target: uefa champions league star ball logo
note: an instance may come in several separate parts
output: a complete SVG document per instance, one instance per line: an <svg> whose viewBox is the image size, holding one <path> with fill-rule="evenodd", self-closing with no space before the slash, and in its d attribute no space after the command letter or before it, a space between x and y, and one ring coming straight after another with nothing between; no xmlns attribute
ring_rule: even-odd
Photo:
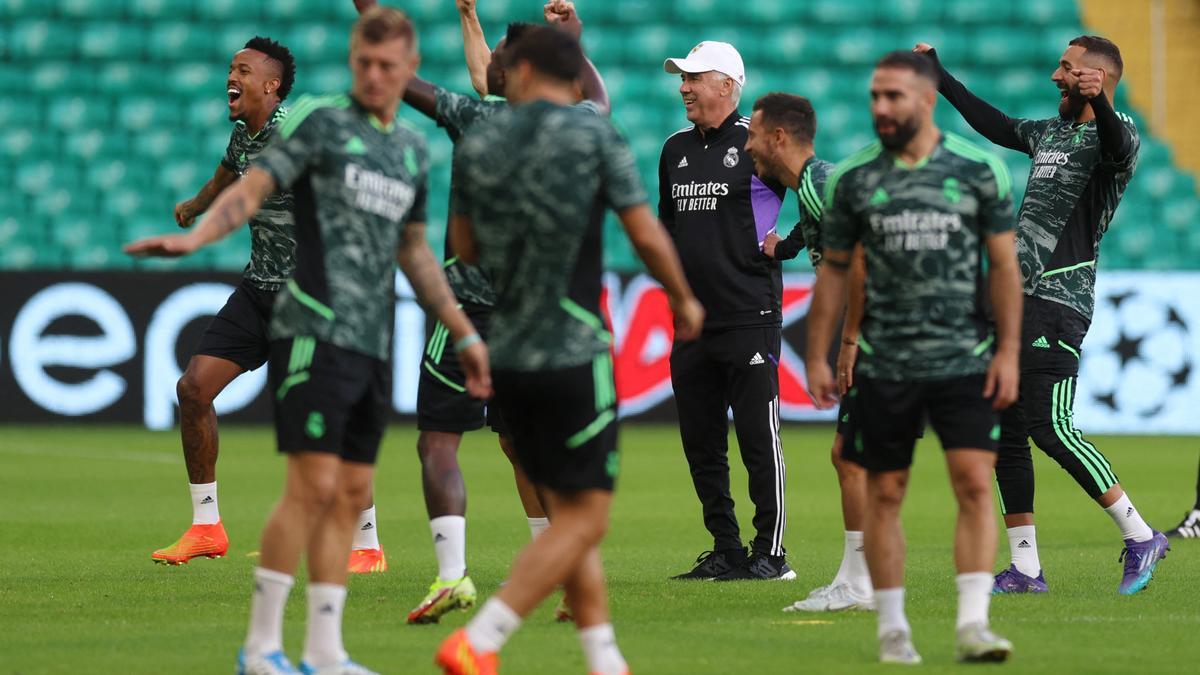
<svg viewBox="0 0 1200 675"><path fill-rule="evenodd" d="M740 159L738 151L736 147L730 147L723 159L724 166L728 168L733 168L738 165Z"/></svg>
<svg viewBox="0 0 1200 675"><path fill-rule="evenodd" d="M1190 382L1193 364L1190 348L1192 341L1189 327L1178 309L1167 301L1134 291L1127 291L1104 298L1118 318L1116 339L1109 337L1108 344L1088 345L1090 349L1107 350L1099 355L1105 366L1113 375L1105 386L1097 387L1093 395L1096 404L1115 413L1135 415L1142 418L1156 417L1178 395L1184 393Z"/></svg>

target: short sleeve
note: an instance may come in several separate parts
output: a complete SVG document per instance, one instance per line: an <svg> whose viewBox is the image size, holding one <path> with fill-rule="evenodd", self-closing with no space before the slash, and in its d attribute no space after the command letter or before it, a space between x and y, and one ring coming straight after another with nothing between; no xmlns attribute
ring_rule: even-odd
<svg viewBox="0 0 1200 675"><path fill-rule="evenodd" d="M1015 223L1012 190L1012 182L1006 164L993 156L987 163L986 174L980 187L980 203L978 216L981 234L985 236L1004 233L1015 229Z"/></svg>
<svg viewBox="0 0 1200 675"><path fill-rule="evenodd" d="M314 107L311 112L298 114L294 113L280 125L277 136L269 146L254 160L253 164L265 170L272 175L278 187L287 189L309 169L318 162L325 138L323 130L327 125L325 119L328 109ZM295 108L300 110L304 98Z"/></svg>
<svg viewBox="0 0 1200 675"><path fill-rule="evenodd" d="M1049 119L1044 120L1014 119L1013 125L1014 130L1023 147L1022 149L1031 157L1035 156L1037 146L1051 122Z"/></svg>
<svg viewBox="0 0 1200 675"><path fill-rule="evenodd" d="M239 174L238 161L240 153L238 141L239 132L242 128L240 121L234 128L220 164L222 166L232 173Z"/></svg>
<svg viewBox="0 0 1200 675"><path fill-rule="evenodd" d="M835 173L826 184L824 207L821 220L821 246L824 253L831 251L851 251L860 238L859 221L853 209L847 183L852 177Z"/></svg>
<svg viewBox="0 0 1200 675"><path fill-rule="evenodd" d="M469 128L485 116L485 109L496 104L478 98L449 91L444 88L434 86L436 123L446 129L451 139L456 141Z"/></svg>
<svg viewBox="0 0 1200 675"><path fill-rule="evenodd" d="M600 142L602 191L606 202L613 210L620 211L633 206L647 203L648 197L637 171L635 158L626 141L606 120Z"/></svg>

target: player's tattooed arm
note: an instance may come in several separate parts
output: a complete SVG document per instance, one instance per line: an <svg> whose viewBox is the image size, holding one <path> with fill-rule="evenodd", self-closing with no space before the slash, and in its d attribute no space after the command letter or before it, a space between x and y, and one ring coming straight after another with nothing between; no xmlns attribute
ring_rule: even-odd
<svg viewBox="0 0 1200 675"><path fill-rule="evenodd" d="M583 26L573 2L566 0L552 0L544 5L543 11L546 22L572 36L575 40L580 41ZM585 57L583 69L580 74L580 81L582 98L593 103L600 114L607 116L611 111L610 100L602 77L592 62Z"/></svg>
<svg viewBox="0 0 1200 675"><path fill-rule="evenodd" d="M941 63L934 47L926 43L919 43L914 47L913 52L925 54L933 60L939 72L939 91L963 117L973 129L995 144L1024 153L1029 151L1016 132L1016 121L971 92L959 81L950 74Z"/></svg>
<svg viewBox="0 0 1200 675"><path fill-rule="evenodd" d="M464 53L473 89L482 97L489 94L487 82L487 69L491 59L491 51L488 45L479 19L476 12L476 0L456 0L456 5L459 12L464 48Z"/></svg>
<svg viewBox="0 0 1200 675"><path fill-rule="evenodd" d="M840 347L836 367L839 394L844 396L853 385L853 374L858 352L858 340L861 324L865 311L865 294L866 272L865 254L861 242L855 248L849 270L847 300L846 310L842 328L842 343Z"/></svg>
<svg viewBox="0 0 1200 675"><path fill-rule="evenodd" d="M828 356L838 317L846 300L849 271L851 264L852 251L826 249L823 256L821 270L818 275L808 316L808 339L806 353L806 364L808 387L816 406L821 409L831 408L837 402L836 383L828 362Z"/></svg>
<svg viewBox="0 0 1200 675"><path fill-rule="evenodd" d="M123 249L126 253L136 256L177 257L189 254L206 245L224 238L247 222L258 210L266 198L275 191L276 182L269 172L257 167L252 167L243 178L222 192L209 210L208 216L194 229L186 233L145 238L127 245Z"/></svg>
<svg viewBox="0 0 1200 675"><path fill-rule="evenodd" d="M184 228L190 227L194 222L195 218L206 211L221 192L238 179L237 174L230 170L223 164L219 164L212 178L207 182L193 198L177 203L174 209L174 217L179 227Z"/></svg>
<svg viewBox="0 0 1200 675"><path fill-rule="evenodd" d="M675 247L662 224L656 219L645 203L623 209L617 213L635 250L653 277L661 283L667 292L675 323L675 339L680 340L691 340L699 337L704 321L704 310L695 296L687 281Z"/></svg>
<svg viewBox="0 0 1200 675"><path fill-rule="evenodd" d="M1017 400L1019 385L1019 361L1023 295L1021 278L1016 253L1015 230L989 236L986 241L989 260L989 289L996 327L996 350L988 370L984 395L993 398L993 407L998 410L1006 408Z"/></svg>

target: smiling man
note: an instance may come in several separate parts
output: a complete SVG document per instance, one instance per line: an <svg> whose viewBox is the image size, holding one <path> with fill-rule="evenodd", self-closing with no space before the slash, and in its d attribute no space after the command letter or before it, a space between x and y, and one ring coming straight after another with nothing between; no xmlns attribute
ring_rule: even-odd
<svg viewBox="0 0 1200 675"><path fill-rule="evenodd" d="M1017 244L1025 295L1021 363L1021 400L1004 414L996 473L1013 564L995 577L996 593L1048 591L1038 553L1034 522L1034 475L1029 438L1061 466L1114 521L1124 541L1124 570L1117 592L1135 594L1149 583L1157 564L1169 548L1167 538L1146 523L1123 490L1107 458L1073 426L1073 404L1082 344L1090 325L1094 304L1096 268L1102 239L1135 169L1140 141L1132 119L1111 107L1124 68L1120 51L1113 42L1098 36L1081 36L1071 40L1051 76L1059 95L1057 116L1041 120L1013 119L975 96L939 64L940 91L973 128L995 144L1027 154L1033 159L1027 189L1018 215ZM922 43L914 49L938 59L932 46Z"/></svg>
<svg viewBox="0 0 1200 675"><path fill-rule="evenodd" d="M708 313L700 340L674 343L671 356L672 380L684 452L714 547L699 557L693 569L673 578L733 580L794 579L796 575L786 564L783 540L786 525L784 460L779 436L778 361L781 345L781 264L764 254L764 241L773 231L786 189L775 181L761 179L745 150L750 120L739 113L738 104L745 81L743 60L729 43L704 41L683 58L666 59L665 70L681 77L679 90L690 126L670 136L663 146L659 167L659 216L676 243L688 280ZM729 486L728 443L728 412L731 407L742 458L749 474L749 492L755 507L755 535L749 555L742 542Z"/></svg>

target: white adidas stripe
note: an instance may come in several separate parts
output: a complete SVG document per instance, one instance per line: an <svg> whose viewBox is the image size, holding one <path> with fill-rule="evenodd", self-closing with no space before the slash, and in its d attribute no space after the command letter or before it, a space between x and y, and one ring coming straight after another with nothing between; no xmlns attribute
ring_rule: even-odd
<svg viewBox="0 0 1200 675"><path fill-rule="evenodd" d="M780 436L779 398L775 397L768 405L768 422L772 436L772 450L775 473L775 494L776 516L771 545L771 555L779 556L783 555L783 537L786 527L785 484L786 467L785 467Z"/></svg>

